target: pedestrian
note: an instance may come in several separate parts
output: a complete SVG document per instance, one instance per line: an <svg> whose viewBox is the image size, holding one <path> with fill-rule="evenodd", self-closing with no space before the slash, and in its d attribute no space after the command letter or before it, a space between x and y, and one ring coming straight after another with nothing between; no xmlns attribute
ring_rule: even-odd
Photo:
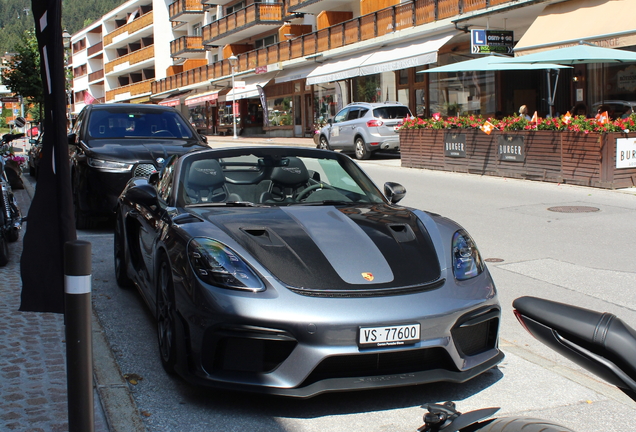
<svg viewBox="0 0 636 432"><path fill-rule="evenodd" d="M531 118L528 114L528 109L526 105L522 105L519 109L519 116L523 119L530 121L531 119Z"/></svg>

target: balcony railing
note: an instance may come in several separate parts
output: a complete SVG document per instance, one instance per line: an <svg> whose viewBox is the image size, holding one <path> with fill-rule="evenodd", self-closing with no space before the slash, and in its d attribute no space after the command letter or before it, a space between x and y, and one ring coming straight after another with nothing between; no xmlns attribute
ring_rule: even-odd
<svg viewBox="0 0 636 432"><path fill-rule="evenodd" d="M172 57L179 57L180 54L186 53L190 53L205 52L205 48L202 42L202 36L183 36L170 42L170 52Z"/></svg>
<svg viewBox="0 0 636 432"><path fill-rule="evenodd" d="M102 41L101 41L97 43L88 48L87 53L88 57L89 56L93 55L99 52L103 49L103 45Z"/></svg>
<svg viewBox="0 0 636 432"><path fill-rule="evenodd" d="M98 80L103 78L104 76L104 71L105 70L101 69L100 70L93 72L88 75L88 81L90 82Z"/></svg>
<svg viewBox="0 0 636 432"><path fill-rule="evenodd" d="M239 62L238 71L244 71L284 61L303 57L382 36L392 32L433 22L460 8L475 7L505 3L513 0L413 0L347 21L335 25L294 39L237 55ZM213 64L192 69L166 78L153 83L153 94L172 90L182 87L230 75L231 71L227 59ZM203 28L203 42L208 43L212 38L210 25ZM221 36L228 30L220 32Z"/></svg>
<svg viewBox="0 0 636 432"><path fill-rule="evenodd" d="M202 28L203 44L211 43L220 38L226 36L230 33L236 32L242 29L263 23L272 24L282 23L282 3L258 3L252 4L229 15L213 22L207 25Z"/></svg>
<svg viewBox="0 0 636 432"><path fill-rule="evenodd" d="M116 89L107 91L105 97L107 102L115 101L116 96L125 94L126 95L132 97L145 94L150 93L154 79L150 79L116 88Z"/></svg>
<svg viewBox="0 0 636 432"><path fill-rule="evenodd" d="M104 36L103 39L104 46L107 46L112 43L113 39L117 36L125 33L132 34L140 30L153 24L153 13L154 12L150 11L137 19L120 27L109 33Z"/></svg>
<svg viewBox="0 0 636 432"><path fill-rule="evenodd" d="M180 15L187 13L203 13L203 6L200 0L178 0L169 5L169 17L171 21L176 19Z"/></svg>
<svg viewBox="0 0 636 432"><path fill-rule="evenodd" d="M105 73L109 73L113 71L116 66L127 62L131 65L150 59L154 58L154 44L149 46L141 49L127 54L105 64Z"/></svg>

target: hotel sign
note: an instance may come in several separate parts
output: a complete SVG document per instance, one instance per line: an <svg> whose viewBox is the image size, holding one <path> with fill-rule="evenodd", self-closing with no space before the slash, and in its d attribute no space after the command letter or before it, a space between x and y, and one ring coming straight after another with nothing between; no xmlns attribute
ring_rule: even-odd
<svg viewBox="0 0 636 432"><path fill-rule="evenodd" d="M445 133L444 138L444 153L446 157L465 158L466 156L466 134Z"/></svg>
<svg viewBox="0 0 636 432"><path fill-rule="evenodd" d="M497 30L471 29L471 52L474 54L488 54L492 53L509 54L513 54L514 40L514 32L509 30Z"/></svg>
<svg viewBox="0 0 636 432"><path fill-rule="evenodd" d="M525 145L523 136L503 135L498 137L498 153L500 161L520 162L524 162L525 156Z"/></svg>

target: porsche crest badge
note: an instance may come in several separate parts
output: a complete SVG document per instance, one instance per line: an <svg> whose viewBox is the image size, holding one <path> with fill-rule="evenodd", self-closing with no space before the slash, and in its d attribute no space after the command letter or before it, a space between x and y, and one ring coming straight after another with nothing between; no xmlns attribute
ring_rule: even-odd
<svg viewBox="0 0 636 432"><path fill-rule="evenodd" d="M374 277L372 273L368 272L361 273L361 274L364 279L368 281L373 281Z"/></svg>

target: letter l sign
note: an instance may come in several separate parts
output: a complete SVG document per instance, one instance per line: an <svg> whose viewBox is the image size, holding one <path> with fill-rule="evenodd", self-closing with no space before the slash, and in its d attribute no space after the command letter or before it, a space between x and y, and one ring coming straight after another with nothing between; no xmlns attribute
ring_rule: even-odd
<svg viewBox="0 0 636 432"><path fill-rule="evenodd" d="M471 33L473 45L485 45L486 43L486 30L471 29Z"/></svg>

